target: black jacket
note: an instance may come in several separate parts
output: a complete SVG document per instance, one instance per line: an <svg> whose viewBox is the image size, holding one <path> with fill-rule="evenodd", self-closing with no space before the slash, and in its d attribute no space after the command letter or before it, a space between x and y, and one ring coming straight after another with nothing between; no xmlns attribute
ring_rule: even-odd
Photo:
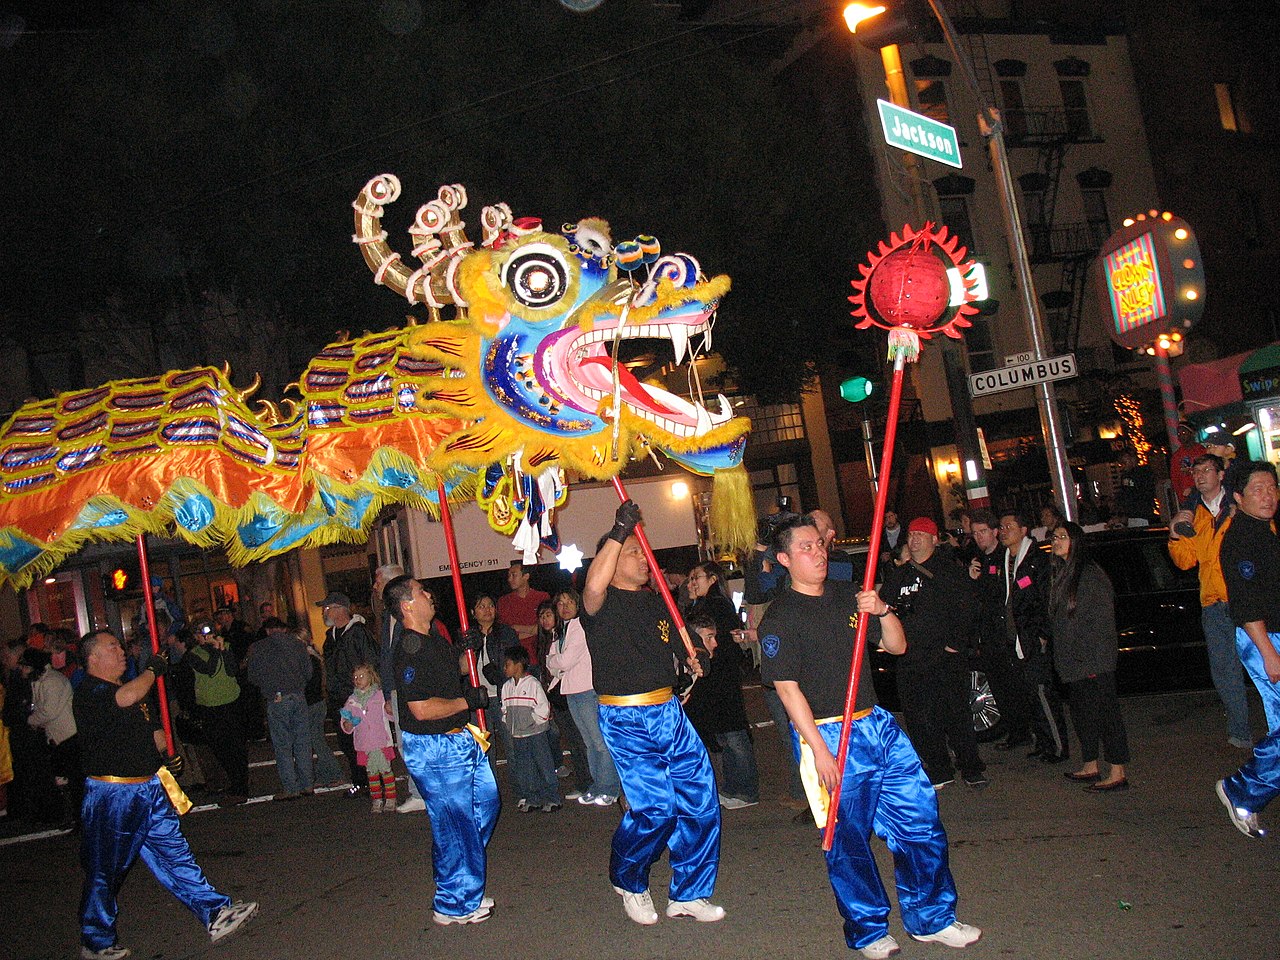
<svg viewBox="0 0 1280 960"><path fill-rule="evenodd" d="M333 627L328 630L323 650L326 671L328 709L332 713L339 711L354 690L352 675L356 667L365 664L378 667L380 663L380 650L363 620L352 619L344 628Z"/></svg>
<svg viewBox="0 0 1280 960"><path fill-rule="evenodd" d="M945 647L962 652L970 648L978 612L977 591L966 570L962 568L947 554L936 551L922 564L912 563L888 569L880 593L885 602L894 607L906 633L907 649L902 658L902 670L927 670L937 665L945 655Z"/></svg>
<svg viewBox="0 0 1280 960"><path fill-rule="evenodd" d="M1107 574L1095 563L1090 562L1083 568L1077 588L1075 611L1068 615L1065 602L1053 609L1052 622L1053 658L1058 675L1064 683L1072 683L1098 674L1115 673L1118 655L1118 638L1115 620L1114 592Z"/></svg>
<svg viewBox="0 0 1280 960"><path fill-rule="evenodd" d="M1012 617L1013 630L1009 632L1009 643L1013 643L1014 630L1021 641L1024 657L1039 653L1039 641L1050 636L1050 630L1048 610L1051 575L1050 569L1051 557L1033 541L1027 553L1012 572L1007 608ZM1002 596L1004 588L1005 565L1002 557L1000 570ZM1010 560L1017 559L1015 554Z"/></svg>

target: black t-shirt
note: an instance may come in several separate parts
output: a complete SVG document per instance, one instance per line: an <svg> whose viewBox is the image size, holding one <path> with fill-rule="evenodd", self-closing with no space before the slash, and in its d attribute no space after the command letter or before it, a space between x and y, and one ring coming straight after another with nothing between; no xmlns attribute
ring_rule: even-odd
<svg viewBox="0 0 1280 960"><path fill-rule="evenodd" d="M797 681L816 719L838 716L843 710L857 627L856 599L858 590L853 584L826 581L823 596L813 597L789 588L771 604L758 630L761 649L761 678L767 685L782 681ZM869 646L880 643L880 626L878 618L871 616L867 630L868 647L864 657L855 707L859 711L874 706L876 701L870 670Z"/></svg>
<svg viewBox="0 0 1280 960"><path fill-rule="evenodd" d="M1271 522L1257 519L1238 509L1222 539L1220 560L1229 600L1230 615L1237 625L1258 621L1265 621L1267 632L1280 632L1280 540L1272 530Z"/></svg>
<svg viewBox="0 0 1280 960"><path fill-rule="evenodd" d="M412 715L408 705L410 701L421 701L436 697L448 699L462 697L462 684L459 666L459 652L433 630L426 636L405 628L395 651L395 688L398 695L399 721L403 731L414 734L440 734L465 725L470 717L468 711L464 710L444 718L433 720L419 720Z"/></svg>
<svg viewBox="0 0 1280 960"><path fill-rule="evenodd" d="M661 597L648 590L628 591L610 585L602 608L594 615L588 615L584 610L580 616L591 657L593 684L596 694L619 696L639 694L676 685L675 655L684 656L683 644Z"/></svg>
<svg viewBox="0 0 1280 960"><path fill-rule="evenodd" d="M158 724L152 699L147 696L129 708L121 708L114 697L121 686L87 674L73 696L73 711L76 724L83 772L88 776L140 777L154 775L162 762L153 736Z"/></svg>

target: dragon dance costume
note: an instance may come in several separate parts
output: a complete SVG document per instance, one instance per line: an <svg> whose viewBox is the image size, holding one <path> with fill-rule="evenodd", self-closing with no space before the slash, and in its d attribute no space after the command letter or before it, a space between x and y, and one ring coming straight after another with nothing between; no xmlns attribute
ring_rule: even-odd
<svg viewBox="0 0 1280 960"><path fill-rule="evenodd" d="M956 889L948 864L947 838L939 817L936 794L909 739L888 712L875 705L874 687L867 681L860 683L847 753L834 843L826 858L829 877L844 924L847 945L852 949L866 948L888 934L889 901L869 842L872 833L883 839L894 857L899 906L907 933L927 936L955 922ZM840 667L851 659L856 633L856 587L827 581L823 596L813 597L788 588L771 605L759 629L763 657L761 667L763 682L796 681L817 720L818 730L833 757L837 755L846 680ZM825 827L828 797L816 775L812 751L793 728L793 740L817 824ZM879 641L879 623L873 619L869 625L868 642ZM861 676L870 677L869 654Z"/></svg>
<svg viewBox="0 0 1280 960"><path fill-rule="evenodd" d="M426 636L406 628L395 650L395 672L404 761L427 806L432 836L432 858L435 886L434 911L443 917L463 917L480 909L486 882L487 846L496 824L500 805L496 781L479 742L467 726L469 715L466 710L438 720L415 719L408 704L436 697L451 699L463 696L458 666L458 652L434 631Z"/></svg>
<svg viewBox="0 0 1280 960"><path fill-rule="evenodd" d="M87 778L82 812L83 824L81 859L85 876L81 904L81 944L93 952L115 946L117 938L118 893L133 862L140 857L161 884L192 911L206 929L232 899L214 889L204 875L180 829L178 815L191 807L167 769L161 768L153 734L156 727L146 698L124 709L114 699L120 685L87 675L72 700Z"/></svg>
<svg viewBox="0 0 1280 960"><path fill-rule="evenodd" d="M592 660L593 684L598 695L600 728L620 777L629 805L612 839L609 878L616 889L637 894L648 890L650 869L665 849L669 849L672 876L668 898L679 903L711 897L719 871L720 813L714 775L706 750L672 692L676 681L675 654L683 650L661 598L648 591L629 591L610 586L604 603L595 615L581 615Z"/></svg>

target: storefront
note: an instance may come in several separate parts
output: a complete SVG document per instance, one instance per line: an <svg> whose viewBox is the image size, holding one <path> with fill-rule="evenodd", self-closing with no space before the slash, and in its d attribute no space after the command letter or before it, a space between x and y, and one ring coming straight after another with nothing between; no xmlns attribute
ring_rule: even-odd
<svg viewBox="0 0 1280 960"><path fill-rule="evenodd" d="M1242 399L1256 428L1248 433L1250 457L1264 459L1274 464L1280 464L1280 344L1271 344L1250 354L1239 366L1239 382Z"/></svg>

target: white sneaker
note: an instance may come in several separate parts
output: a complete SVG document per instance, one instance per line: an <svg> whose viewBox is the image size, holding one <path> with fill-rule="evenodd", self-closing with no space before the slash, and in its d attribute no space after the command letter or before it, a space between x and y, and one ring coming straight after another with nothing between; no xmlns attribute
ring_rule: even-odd
<svg viewBox="0 0 1280 960"><path fill-rule="evenodd" d="M106 947L99 950L94 950L87 946L82 946L80 955L83 960L123 960L132 954L130 950L117 944Z"/></svg>
<svg viewBox="0 0 1280 960"><path fill-rule="evenodd" d="M713 904L706 898L700 898L690 901L669 901L666 910L666 915L671 918L684 917L690 917L700 922L715 922L721 920L725 917L725 910L721 906Z"/></svg>
<svg viewBox="0 0 1280 960"><path fill-rule="evenodd" d="M622 897L625 911L628 917L638 924L645 925L652 925L658 922L658 915L654 907L651 895L647 889L639 893L629 892L615 886L613 889Z"/></svg>
<svg viewBox="0 0 1280 960"><path fill-rule="evenodd" d="M491 913L492 907L486 906L482 900L481 905L474 911L460 916L444 914L433 910L433 921L440 925L468 924L479 923L488 919Z"/></svg>
<svg viewBox="0 0 1280 960"><path fill-rule="evenodd" d="M480 907L484 909L492 910L495 905L495 900L490 896L483 894Z"/></svg>
<svg viewBox="0 0 1280 960"><path fill-rule="evenodd" d="M528 812L530 809L530 805L527 798L520 798L517 802L517 810L523 812Z"/></svg>
<svg viewBox="0 0 1280 960"><path fill-rule="evenodd" d="M581 802L581 799L586 795L583 791L573 790L564 794L565 801L577 801Z"/></svg>
<svg viewBox="0 0 1280 960"><path fill-rule="evenodd" d="M259 904L251 901L244 901L234 903L221 909L208 926L208 930L212 941L216 943L233 933L259 912Z"/></svg>
<svg viewBox="0 0 1280 960"><path fill-rule="evenodd" d="M900 947L896 940L890 935L886 934L874 942L860 949L860 953L868 960L884 960L899 953Z"/></svg>
<svg viewBox="0 0 1280 960"><path fill-rule="evenodd" d="M410 796L396 808L396 812L404 814L423 811L426 809L425 801L419 797L414 797Z"/></svg>
<svg viewBox="0 0 1280 960"><path fill-rule="evenodd" d="M977 927L959 922L954 920L951 924L934 933L921 935L911 934L913 939L922 942L934 942L956 948L963 948L979 940L982 931Z"/></svg>
<svg viewBox="0 0 1280 960"><path fill-rule="evenodd" d="M1266 831L1259 826L1257 814L1235 805L1226 794L1224 782L1220 779L1216 784L1216 791L1217 795L1227 811L1232 823L1242 833L1251 838L1260 839L1266 835Z"/></svg>
<svg viewBox="0 0 1280 960"><path fill-rule="evenodd" d="M721 796L720 803L726 809L740 809L750 807L758 804L758 801L749 801L730 796Z"/></svg>
<svg viewBox="0 0 1280 960"><path fill-rule="evenodd" d="M381 799L374 799L371 803L371 814L380 814L384 812L384 801Z"/></svg>
<svg viewBox="0 0 1280 960"><path fill-rule="evenodd" d="M612 795L604 794L598 794L596 795L591 795L590 804L600 806L610 806L617 802L617 797ZM579 802L583 802L581 799Z"/></svg>

